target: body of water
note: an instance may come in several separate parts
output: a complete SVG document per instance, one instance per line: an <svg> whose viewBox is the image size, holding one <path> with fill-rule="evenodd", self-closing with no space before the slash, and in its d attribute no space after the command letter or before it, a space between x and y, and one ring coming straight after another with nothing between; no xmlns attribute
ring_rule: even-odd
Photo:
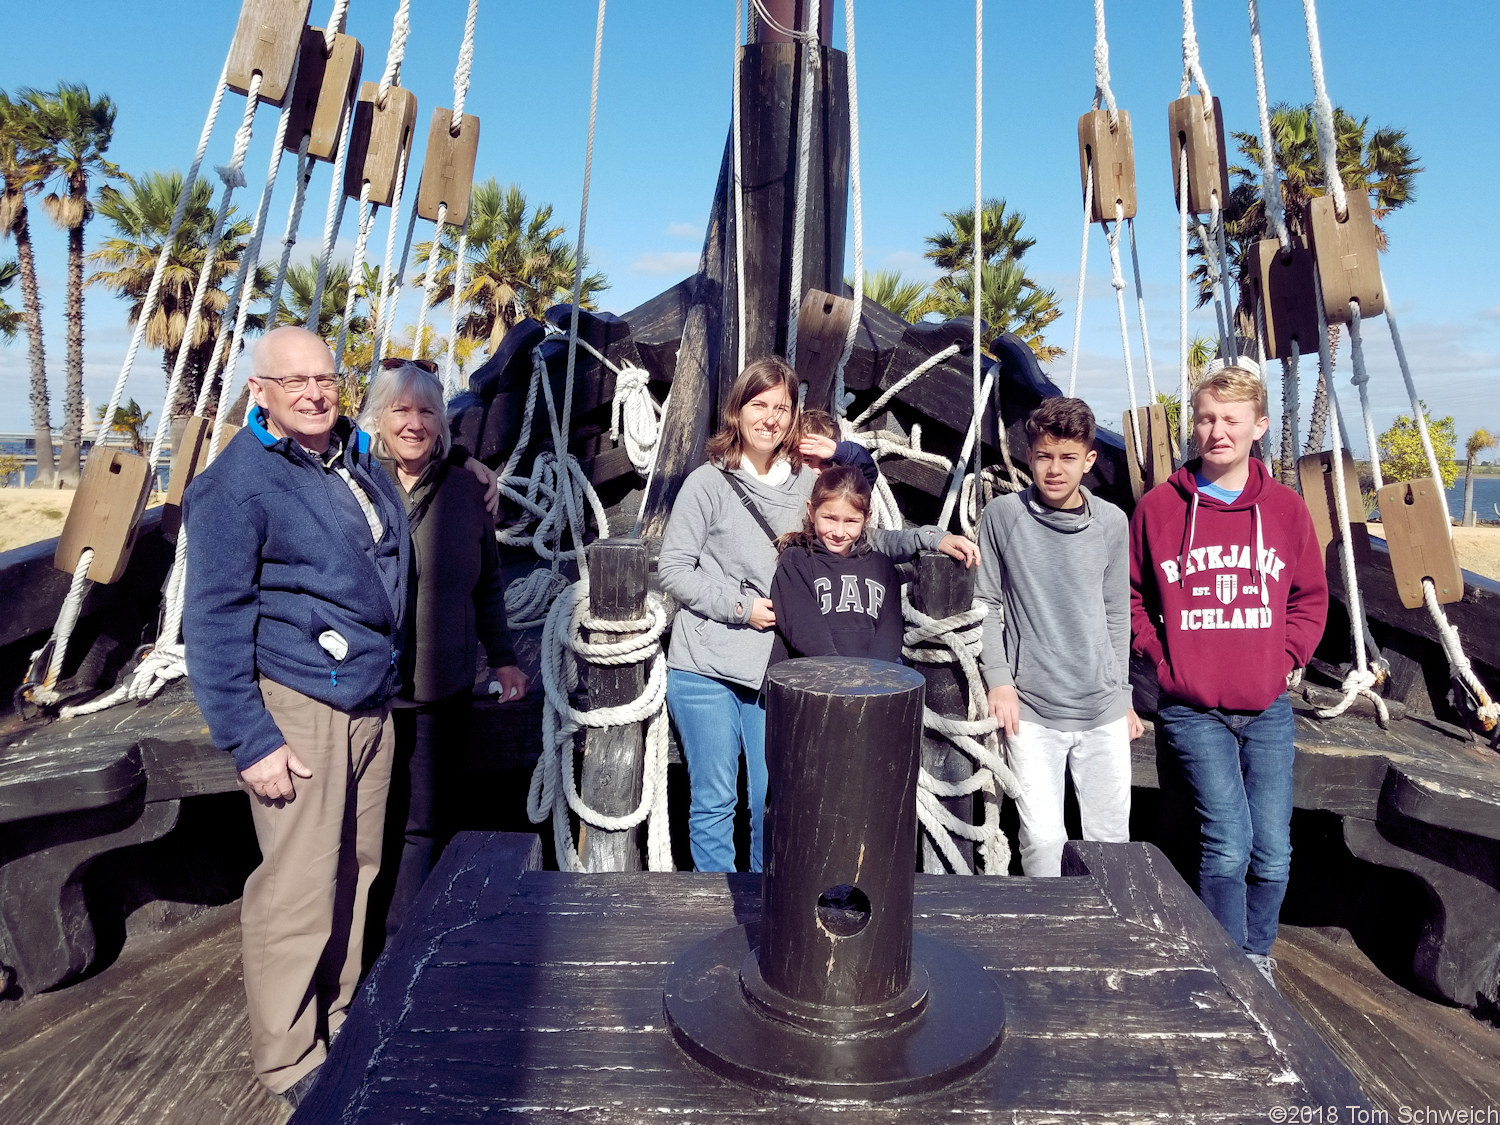
<svg viewBox="0 0 1500 1125"><path fill-rule="evenodd" d="M1500 505L1500 476L1475 476L1473 482L1474 510L1478 520L1495 522L1500 519L1496 512L1496 505ZM1447 491L1448 508L1453 519L1462 521L1464 509L1464 483L1461 471L1454 486Z"/></svg>

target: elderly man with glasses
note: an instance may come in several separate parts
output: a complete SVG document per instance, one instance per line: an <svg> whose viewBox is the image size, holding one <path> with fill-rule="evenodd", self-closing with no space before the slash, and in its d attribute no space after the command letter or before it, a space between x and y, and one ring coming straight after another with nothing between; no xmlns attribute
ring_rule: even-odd
<svg viewBox="0 0 1500 1125"><path fill-rule="evenodd" d="M401 491L370 455L369 438L339 413L338 381L329 347L303 328L283 327L266 334L255 350L249 383L255 404L247 424L186 491L183 512L189 540L184 625L190 680L216 745L232 754L250 803L263 861L247 879L242 906L243 957L255 1069L260 1082L295 1104L310 1087L358 986L368 890L380 865L383 819L392 761L389 701L398 690L411 545Z"/></svg>

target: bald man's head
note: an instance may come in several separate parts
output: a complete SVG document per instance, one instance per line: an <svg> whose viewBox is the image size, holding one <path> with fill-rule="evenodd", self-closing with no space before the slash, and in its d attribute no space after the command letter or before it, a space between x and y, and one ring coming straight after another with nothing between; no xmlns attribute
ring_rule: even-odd
<svg viewBox="0 0 1500 1125"><path fill-rule="evenodd" d="M264 410L267 429L277 437L289 437L311 451L321 453L327 449L330 432L338 417L338 389L332 354L327 345L315 334L301 327L285 326L267 333L257 344L252 357L252 371L249 382L254 401Z"/></svg>

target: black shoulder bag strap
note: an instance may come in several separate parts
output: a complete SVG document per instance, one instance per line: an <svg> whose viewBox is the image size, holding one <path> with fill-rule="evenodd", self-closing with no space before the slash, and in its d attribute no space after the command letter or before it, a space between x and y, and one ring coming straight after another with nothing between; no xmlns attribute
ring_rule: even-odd
<svg viewBox="0 0 1500 1125"><path fill-rule="evenodd" d="M753 500L743 486L729 470L720 468L721 472L746 509L755 521L774 544L778 537L776 533L755 504Z"/></svg>

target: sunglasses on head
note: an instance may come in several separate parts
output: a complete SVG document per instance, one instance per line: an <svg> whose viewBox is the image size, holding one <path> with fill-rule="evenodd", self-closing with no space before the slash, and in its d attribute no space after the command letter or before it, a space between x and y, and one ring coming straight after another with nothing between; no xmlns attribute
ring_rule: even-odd
<svg viewBox="0 0 1500 1125"><path fill-rule="evenodd" d="M427 373L436 375L438 370L437 363L433 360L396 357L385 357L380 362L381 368L387 370L396 369L408 365L414 366Z"/></svg>

